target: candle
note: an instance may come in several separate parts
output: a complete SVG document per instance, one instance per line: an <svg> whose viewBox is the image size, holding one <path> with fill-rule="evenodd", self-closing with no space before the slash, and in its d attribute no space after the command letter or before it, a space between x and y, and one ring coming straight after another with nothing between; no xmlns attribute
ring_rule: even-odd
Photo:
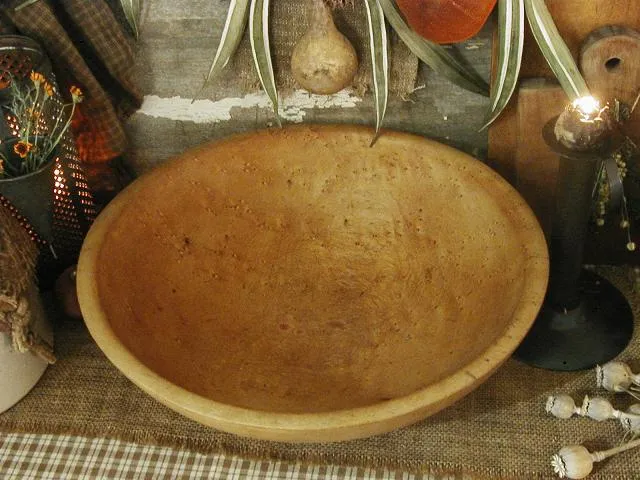
<svg viewBox="0 0 640 480"><path fill-rule="evenodd" d="M598 100L591 96L579 98L570 103L558 118L554 127L554 133L558 141L565 147L574 151L586 151L601 147L608 133L612 131L613 119L608 105L602 106Z"/></svg>

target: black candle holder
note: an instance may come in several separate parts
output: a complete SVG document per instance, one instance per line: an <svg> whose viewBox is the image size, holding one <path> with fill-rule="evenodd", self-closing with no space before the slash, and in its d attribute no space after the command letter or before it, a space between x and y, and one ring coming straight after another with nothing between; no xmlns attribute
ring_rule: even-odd
<svg viewBox="0 0 640 480"><path fill-rule="evenodd" d="M608 281L594 273L583 269L583 254L591 210L593 189L602 160L612 153L615 147L614 142L609 138L599 147L586 152L576 152L565 147L556 139L553 129L557 118L553 118L543 129L543 136L547 144L560 158L556 200L556 209L550 241L550 278L545 302L532 328L513 356L519 360L530 365L551 370L568 371L588 369L613 359L628 345L633 332L633 314L625 297Z"/></svg>

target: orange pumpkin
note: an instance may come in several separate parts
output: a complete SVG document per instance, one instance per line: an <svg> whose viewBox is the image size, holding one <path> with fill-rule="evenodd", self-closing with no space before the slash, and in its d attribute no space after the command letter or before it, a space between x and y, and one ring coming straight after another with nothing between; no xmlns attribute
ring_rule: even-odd
<svg viewBox="0 0 640 480"><path fill-rule="evenodd" d="M477 34L484 24L498 0L397 0L397 4L408 23L415 31L427 39L439 43L453 43L463 41Z"/></svg>

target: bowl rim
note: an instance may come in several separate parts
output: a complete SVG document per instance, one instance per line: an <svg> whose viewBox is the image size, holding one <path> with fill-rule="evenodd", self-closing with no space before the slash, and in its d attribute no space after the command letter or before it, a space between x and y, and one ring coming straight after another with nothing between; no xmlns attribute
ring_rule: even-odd
<svg viewBox="0 0 640 480"><path fill-rule="evenodd" d="M422 136L398 131L385 130L377 142L418 142L445 155L455 155L459 161L465 161L477 168L480 176L493 179L497 186L511 202L509 209L522 225L522 232L529 231L525 248L525 288L510 322L497 339L477 357L448 376L408 395L362 407L315 413L286 413L256 410L222 403L202 396L180 387L156 373L135 357L118 339L101 307L96 274L97 264L103 238L129 200L149 179L159 175L174 162L180 160L184 154L167 161L138 178L117 195L100 214L89 231L82 247L77 269L77 286L78 298L85 322L92 337L109 360L133 383L165 405L200 423L228 432L261 439L294 442L319 442L355 439L389 431L410 424L450 405L478 386L496 370L512 354L531 327L542 304L547 287L549 262L546 240L535 216L520 194L496 172L480 161L461 151ZM240 140L257 135L279 135L294 131L328 132L335 131L342 135L351 134L371 138L374 133L372 128L354 125L305 125L286 126L282 129L263 129L230 136L204 145L199 148ZM197 148L184 153L196 152Z"/></svg>

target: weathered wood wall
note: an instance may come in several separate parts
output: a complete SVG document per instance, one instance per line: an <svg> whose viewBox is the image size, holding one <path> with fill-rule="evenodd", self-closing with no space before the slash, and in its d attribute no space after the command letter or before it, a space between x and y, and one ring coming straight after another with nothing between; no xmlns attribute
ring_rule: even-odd
<svg viewBox="0 0 640 480"><path fill-rule="evenodd" d="M247 93L232 70L225 72L218 81L206 88L194 105L190 102L200 88L218 44L230 0L155 0L144 2L137 52L136 68L145 97L144 107L128 121L127 126L132 145L126 161L138 175L191 147L236 133L272 126L274 118L265 96L257 90ZM414 93L404 98L391 97L387 113L385 127L415 133L435 139L470 153L483 161L487 160L487 131L479 132L488 104L489 99L460 89L421 63ZM297 121L324 123L353 123L373 125L375 115L371 92L360 94L344 92L337 96L312 99L302 92L282 94L281 101L287 109L287 118ZM630 257L634 255L624 249L623 231L618 230L592 235L587 260L596 263L610 262L635 263ZM493 19L488 24L477 37L450 48L485 77L489 78ZM296 17L289 22L279 22L276 28L295 28ZM493 157L488 163L500 170ZM272 0L274 6L278 2L305 0Z"/></svg>
<svg viewBox="0 0 640 480"><path fill-rule="evenodd" d="M145 97L145 106L128 121L127 127L133 145L127 160L138 174L190 147L235 133L266 127L273 123L273 117L261 94L243 95L233 77L228 75L205 90L201 98L205 100L191 106L191 100L201 85L217 46L229 2L225 0L156 0L145 3L142 15L137 67ZM385 124L389 128L412 132L437 139L481 158L486 157L487 133L479 131L489 99L463 90L421 65L416 84L419 88L407 98L391 98ZM294 116L305 122L374 124L374 109L370 91L361 97L353 93L344 93L332 99L316 100L316 108L307 108L313 102L303 94L285 95L282 101L292 109L301 108ZM488 26L479 36L465 43L456 45L455 50L483 75L488 78L491 33Z"/></svg>

